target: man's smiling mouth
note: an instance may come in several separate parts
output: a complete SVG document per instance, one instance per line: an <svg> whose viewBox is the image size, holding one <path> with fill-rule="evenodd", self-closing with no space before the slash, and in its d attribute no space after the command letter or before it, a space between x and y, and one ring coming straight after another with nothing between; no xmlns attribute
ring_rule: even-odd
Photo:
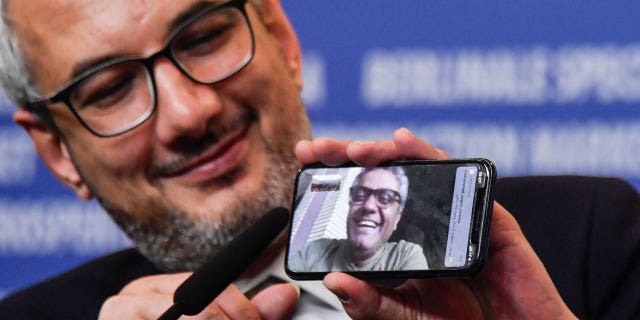
<svg viewBox="0 0 640 320"><path fill-rule="evenodd" d="M166 161L150 168L150 176L157 178L175 178L187 181L195 182L214 179L224 175L235 168L247 155L250 145L249 138L250 132L256 120L256 115L251 112L246 112L231 123L234 125L230 125L209 136L208 141L194 142L193 146L189 147L192 151L185 150L184 155L180 156L176 159Z"/></svg>
<svg viewBox="0 0 640 320"><path fill-rule="evenodd" d="M366 228L370 228L374 229L380 226L380 223L377 222L372 220L364 219L359 219L355 221L357 226L360 227Z"/></svg>

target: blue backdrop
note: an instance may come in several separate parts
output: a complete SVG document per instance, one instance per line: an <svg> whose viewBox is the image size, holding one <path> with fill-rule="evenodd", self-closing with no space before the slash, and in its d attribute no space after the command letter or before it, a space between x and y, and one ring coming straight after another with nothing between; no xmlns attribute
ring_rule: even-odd
<svg viewBox="0 0 640 320"><path fill-rule="evenodd" d="M388 138L396 127L405 126L455 157L486 157L495 161L500 175L561 174L613 175L626 178L636 186L640 185L640 131L640 31L637 15L640 3L629 1L437 1L409 0L332 1L282 0L298 33L304 50L305 100L312 118L314 135L364 139ZM3 100L0 104L0 276L0 296L96 256L129 244L97 205L77 200L52 177L37 157L29 139L11 120L12 106Z"/></svg>

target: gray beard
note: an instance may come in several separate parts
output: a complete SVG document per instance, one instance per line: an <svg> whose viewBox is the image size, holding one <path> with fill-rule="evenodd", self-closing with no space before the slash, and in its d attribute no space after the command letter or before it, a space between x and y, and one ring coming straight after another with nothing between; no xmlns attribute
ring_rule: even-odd
<svg viewBox="0 0 640 320"><path fill-rule="evenodd" d="M184 212L167 210L162 208L157 208L158 212L154 212L154 216L160 218L149 221L141 221L124 212L115 209L107 203L99 200L104 208L108 211L112 218L135 244L139 251L161 270L165 272L173 272L192 271L196 269L216 253L232 239L269 210L278 206L289 207L293 190L293 177L297 169L297 164L291 150L274 150L266 143L269 167L265 174L263 187L252 193L235 194L234 205L224 209L225 214L216 220L206 217L196 220L192 219Z"/></svg>

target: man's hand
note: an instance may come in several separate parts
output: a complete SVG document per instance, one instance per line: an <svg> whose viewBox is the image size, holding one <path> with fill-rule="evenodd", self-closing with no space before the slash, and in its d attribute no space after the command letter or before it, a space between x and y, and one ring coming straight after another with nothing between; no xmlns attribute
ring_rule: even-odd
<svg viewBox="0 0 640 320"><path fill-rule="evenodd" d="M413 279L396 288L375 286L342 273L331 273L324 278L324 285L342 301L347 314L356 319L414 319L441 318L464 319L500 318L507 319L556 319L575 318L561 298L541 262L523 235L518 224L508 211L496 203L493 210L488 259L483 269L472 278L460 279ZM361 142L320 138L313 141L301 141L296 147L296 156L301 163L323 162L330 165L337 165L351 160L364 166L374 166L384 161L403 159L447 159L447 154L417 138L408 129L399 129L394 133L393 141Z"/></svg>
<svg viewBox="0 0 640 320"><path fill-rule="evenodd" d="M99 317L100 320L116 319L156 319L173 304L173 291L192 273L181 273L177 274L161 275L144 277L133 281L123 288L118 295L113 296L106 300L101 309ZM203 312L193 317L181 317L187 319L285 319L291 312L298 301L298 291L292 286L288 284L277 284L264 289L250 300L232 284L226 288L212 303L207 306Z"/></svg>
<svg viewBox="0 0 640 320"><path fill-rule="evenodd" d="M394 134L393 141L359 141L337 140L326 138L318 138L313 141L302 140L296 146L295 152L298 160L303 164L308 164L318 162L322 162L328 165L339 165L349 161L353 161L363 166L374 166L386 161L404 159L447 159L448 155L443 151L438 149L419 139L408 130L404 128L400 128Z"/></svg>

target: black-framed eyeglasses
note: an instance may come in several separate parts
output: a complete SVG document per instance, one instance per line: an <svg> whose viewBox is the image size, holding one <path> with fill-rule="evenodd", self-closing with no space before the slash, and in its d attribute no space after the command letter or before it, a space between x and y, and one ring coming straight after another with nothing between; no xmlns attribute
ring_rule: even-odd
<svg viewBox="0 0 640 320"><path fill-rule="evenodd" d="M385 208L395 202L400 202L401 198L399 193L397 191L383 188L379 189L372 189L367 187L361 186L354 186L350 188L350 197L351 203L359 205L367 201L372 194L373 194L375 198L378 205Z"/></svg>
<svg viewBox="0 0 640 320"><path fill-rule="evenodd" d="M245 8L246 0L233 0L223 3L214 3L204 8L179 25L168 37L163 48L147 58L128 57L111 60L86 70L56 92L42 99L27 103L23 106L31 110L53 103L64 102L81 123L92 133L101 137L110 137L122 134L135 128L150 118L156 107L156 87L152 69L156 60L161 57L166 57L194 82L202 84L212 84L230 77L235 74L250 62L253 57L255 48L253 32Z"/></svg>

